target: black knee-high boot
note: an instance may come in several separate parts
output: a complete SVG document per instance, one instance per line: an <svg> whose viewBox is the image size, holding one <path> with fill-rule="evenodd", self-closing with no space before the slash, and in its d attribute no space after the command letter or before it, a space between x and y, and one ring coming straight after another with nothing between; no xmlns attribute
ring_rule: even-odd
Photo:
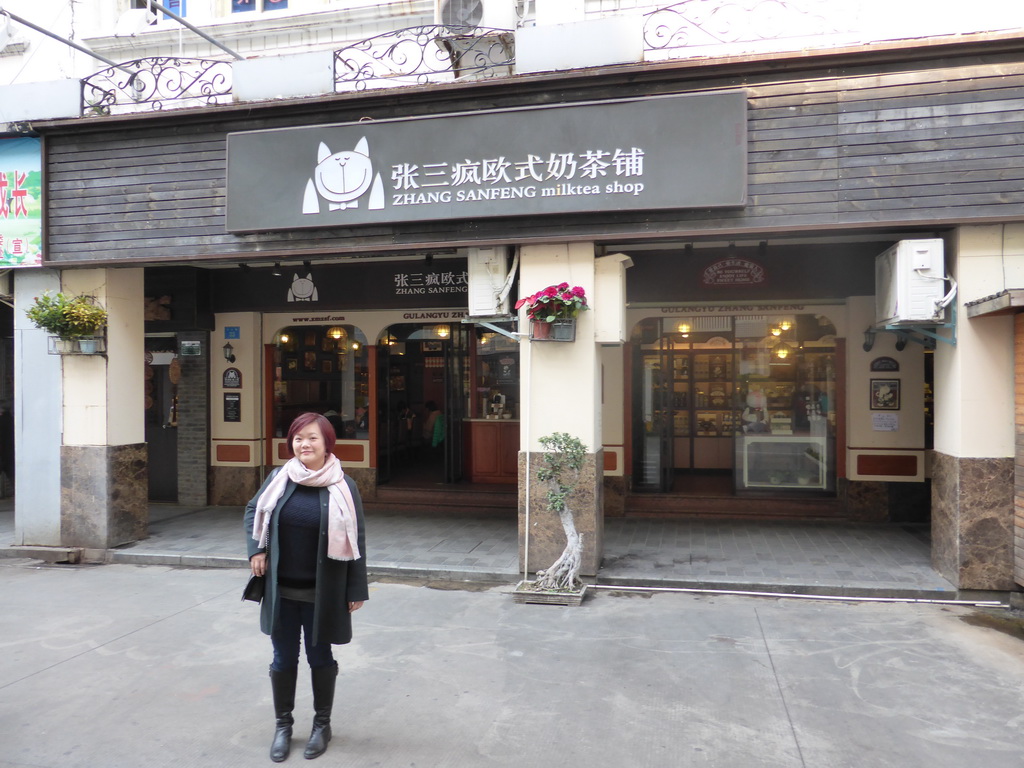
<svg viewBox="0 0 1024 768"><path fill-rule="evenodd" d="M303 756L308 759L313 759L323 754L332 736L330 722L333 704L338 667L335 665L311 669L314 710L315 711L312 731Z"/></svg>
<svg viewBox="0 0 1024 768"><path fill-rule="evenodd" d="M271 679L273 700L276 720L276 728L270 752L271 759L276 762L284 761L289 755L292 730L294 719L292 713L294 707L297 676L297 669L286 671L278 671L271 668L269 674Z"/></svg>

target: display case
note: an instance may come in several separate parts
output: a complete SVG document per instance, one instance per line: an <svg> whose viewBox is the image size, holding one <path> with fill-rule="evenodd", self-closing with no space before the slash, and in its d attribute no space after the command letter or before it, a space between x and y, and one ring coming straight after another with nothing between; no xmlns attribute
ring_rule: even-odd
<svg viewBox="0 0 1024 768"><path fill-rule="evenodd" d="M829 477L827 447L829 442L825 436L766 435L748 435L736 441L737 465L742 469L737 474L737 486L742 489L796 489L827 490Z"/></svg>

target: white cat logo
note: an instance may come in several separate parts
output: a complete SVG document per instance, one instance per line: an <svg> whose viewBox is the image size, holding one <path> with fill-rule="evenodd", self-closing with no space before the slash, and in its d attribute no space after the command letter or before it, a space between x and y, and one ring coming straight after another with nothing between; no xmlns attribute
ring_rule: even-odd
<svg viewBox="0 0 1024 768"><path fill-rule="evenodd" d="M298 274L294 274L292 283L289 288L287 298L287 302L318 301L318 291L312 279L312 274L307 274L306 278L301 278Z"/></svg>
<svg viewBox="0 0 1024 768"><path fill-rule="evenodd" d="M370 189L370 194L366 204L367 210L379 210L384 208L384 193L380 173L374 175L367 140L363 136L352 150L332 153L325 143L321 142L318 149L317 165L305 188L302 214L320 214L321 198L327 202L329 211L341 211L358 208L360 198Z"/></svg>

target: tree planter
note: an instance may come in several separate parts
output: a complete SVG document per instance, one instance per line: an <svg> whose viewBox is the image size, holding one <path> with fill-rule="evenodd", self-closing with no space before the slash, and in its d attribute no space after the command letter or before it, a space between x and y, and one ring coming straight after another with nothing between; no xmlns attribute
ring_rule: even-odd
<svg viewBox="0 0 1024 768"><path fill-rule="evenodd" d="M513 601L518 604L532 603L537 604L548 604L568 606L580 606L586 594L587 587L585 583L579 590L567 591L543 590L535 589L535 582L519 581L513 593Z"/></svg>
<svg viewBox="0 0 1024 768"><path fill-rule="evenodd" d="M530 336L531 340L542 341L574 342L576 334L576 318L570 319L558 319L550 322L531 320L531 331Z"/></svg>

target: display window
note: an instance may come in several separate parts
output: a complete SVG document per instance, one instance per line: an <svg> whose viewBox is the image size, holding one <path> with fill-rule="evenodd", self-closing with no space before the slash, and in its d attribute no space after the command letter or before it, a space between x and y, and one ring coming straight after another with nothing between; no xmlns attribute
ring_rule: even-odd
<svg viewBox="0 0 1024 768"><path fill-rule="evenodd" d="M284 437L294 417L306 411L323 414L333 425L339 440L369 439L369 370L365 336L357 327L350 325L326 326L294 326L283 328L275 335L273 355L273 403L272 407L273 435L278 438Z"/></svg>
<svg viewBox="0 0 1024 768"><path fill-rule="evenodd" d="M834 489L834 439L836 424L836 396L835 327L827 317L810 313L790 315L728 316L649 319L638 324L633 333L634 400L633 405L634 488L669 492L680 487L680 479L697 474L728 476L736 493L779 490L830 491Z"/></svg>

